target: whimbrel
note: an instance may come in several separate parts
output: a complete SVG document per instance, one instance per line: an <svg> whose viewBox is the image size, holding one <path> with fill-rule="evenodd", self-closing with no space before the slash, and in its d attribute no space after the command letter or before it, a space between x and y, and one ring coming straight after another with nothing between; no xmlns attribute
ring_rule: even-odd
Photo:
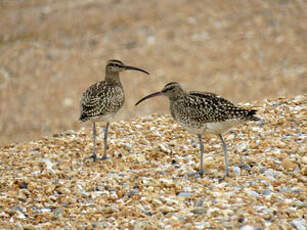
<svg viewBox="0 0 307 230"><path fill-rule="evenodd" d="M136 103L136 105L147 99L155 96L164 95L168 97L170 102L170 112L173 118L185 129L189 132L197 135L200 143L200 167L199 174L204 174L203 161L204 148L202 139L202 135L207 134L214 134L218 136L222 143L223 147L225 162L225 175L229 177L228 161L228 157L226 144L222 136L222 134L234 126L246 121L256 121L261 120L255 116L256 110L249 110L235 106L233 103L213 93L194 91L188 92L184 91L179 83L175 82L172 82L165 85L161 91L153 93L143 98Z"/></svg>
<svg viewBox="0 0 307 230"><path fill-rule="evenodd" d="M114 116L121 108L124 104L125 98L124 90L119 77L119 72L126 70L133 70L140 71L144 73L149 74L148 72L140 68L124 65L121 61L117 60L108 60L105 70L105 80L96 83L87 88L83 94L81 98L80 105L81 114L79 119L84 122L84 121L91 120L93 123L93 154L88 158L92 158L95 162L97 158L96 151L96 129L95 122L102 121L106 122L106 126L104 130L104 154L101 160L107 159L107 146L108 130L110 121Z"/></svg>

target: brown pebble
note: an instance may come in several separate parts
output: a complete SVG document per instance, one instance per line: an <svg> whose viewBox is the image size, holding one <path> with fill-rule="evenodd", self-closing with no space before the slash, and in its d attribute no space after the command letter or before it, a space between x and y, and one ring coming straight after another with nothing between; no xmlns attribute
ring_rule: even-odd
<svg viewBox="0 0 307 230"><path fill-rule="evenodd" d="M284 168L288 170L292 170L297 166L294 162L287 158L283 160L282 163L281 163Z"/></svg>

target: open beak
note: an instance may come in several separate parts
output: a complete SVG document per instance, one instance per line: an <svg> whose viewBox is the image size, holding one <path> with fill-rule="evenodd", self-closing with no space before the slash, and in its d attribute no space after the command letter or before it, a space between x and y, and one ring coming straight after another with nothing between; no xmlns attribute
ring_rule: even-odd
<svg viewBox="0 0 307 230"><path fill-rule="evenodd" d="M125 66L125 69L128 70L133 70L142 72L149 75L150 73L140 68L131 66Z"/></svg>
<svg viewBox="0 0 307 230"><path fill-rule="evenodd" d="M152 97L159 96L163 94L159 91L160 92L156 92L144 97L145 98L140 99L135 105L136 106L142 102L143 101Z"/></svg>

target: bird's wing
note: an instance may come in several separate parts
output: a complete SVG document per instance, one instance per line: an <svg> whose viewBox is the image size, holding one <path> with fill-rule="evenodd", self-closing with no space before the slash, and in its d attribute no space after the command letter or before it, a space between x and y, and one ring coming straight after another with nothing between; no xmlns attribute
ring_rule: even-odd
<svg viewBox="0 0 307 230"><path fill-rule="evenodd" d="M110 106L111 100L109 93L110 95L110 88L106 82L105 81L101 81L90 86L83 94L80 103L81 117L91 117L102 116L111 112L117 112L115 111L111 111L114 110L118 110L116 109L118 108L114 109L114 106ZM119 106L115 106L115 107L119 107L122 105L117 105Z"/></svg>
<svg viewBox="0 0 307 230"><path fill-rule="evenodd" d="M82 106L85 106L90 107L95 106L103 97L104 99L104 95L107 89L107 85L106 82L102 81L104 82L98 82L94 84L87 88L85 92L83 94L80 102Z"/></svg>
<svg viewBox="0 0 307 230"><path fill-rule="evenodd" d="M190 119L194 120L198 122L208 122L225 121L229 119L239 118L243 115L249 111L236 106L229 101L213 93L195 91L191 91L187 96L187 100L180 100L180 104L181 103L185 104L182 107L189 111Z"/></svg>

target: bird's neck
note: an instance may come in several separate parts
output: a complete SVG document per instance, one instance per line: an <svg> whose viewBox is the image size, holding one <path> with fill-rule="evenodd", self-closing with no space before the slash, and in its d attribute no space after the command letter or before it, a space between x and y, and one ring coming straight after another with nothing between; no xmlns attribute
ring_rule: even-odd
<svg viewBox="0 0 307 230"><path fill-rule="evenodd" d="M119 72L111 72L107 70L106 71L105 76L105 80L106 82L115 83L120 83Z"/></svg>

